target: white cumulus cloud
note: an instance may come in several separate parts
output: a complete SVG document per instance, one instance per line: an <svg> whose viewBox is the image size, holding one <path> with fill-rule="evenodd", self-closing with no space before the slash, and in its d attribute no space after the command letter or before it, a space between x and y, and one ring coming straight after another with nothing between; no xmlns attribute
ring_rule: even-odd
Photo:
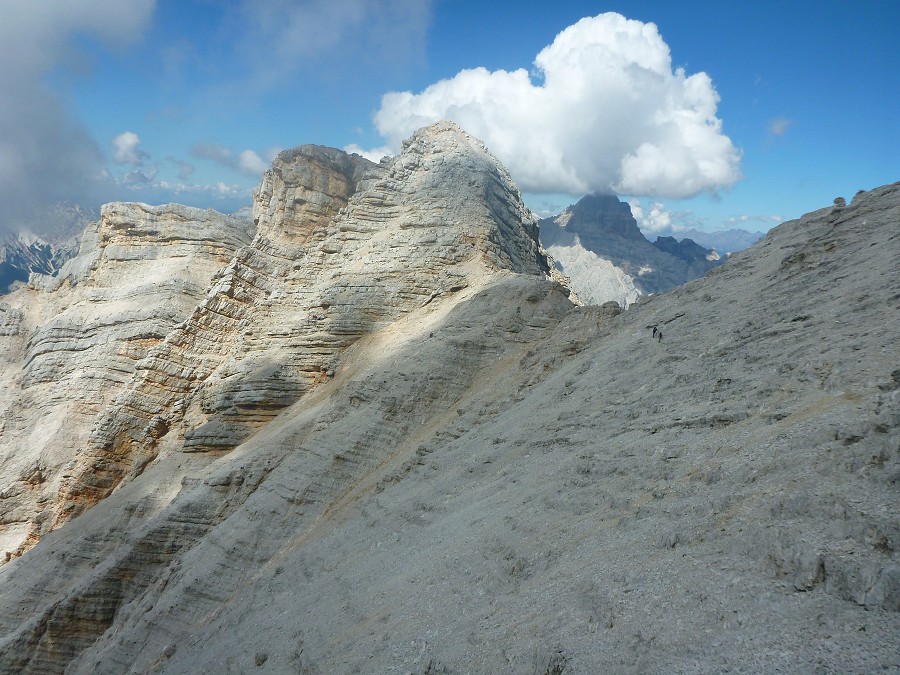
<svg viewBox="0 0 900 675"><path fill-rule="evenodd" d="M134 166L138 166L146 159L147 155L137 147L142 143L139 136L136 132L127 131L118 135L112 139L113 153L113 160L118 163L123 164L130 164Z"/></svg>
<svg viewBox="0 0 900 675"><path fill-rule="evenodd" d="M632 199L629 203L632 213L640 228L646 234L665 234L667 235L685 228L673 226L672 215L663 203L657 202L652 202L645 208L639 199Z"/></svg>
<svg viewBox="0 0 900 675"><path fill-rule="evenodd" d="M472 134L482 139L507 167L525 192L580 194L592 192L614 192L631 195L681 198L729 187L740 178L740 151L730 142L716 114L719 98L710 77L704 71L689 75L681 68L673 68L669 49L654 24L631 20L613 12L583 19L564 30L534 58L534 78L524 69L490 71L484 68L466 69L419 92L391 92L384 95L374 120L377 129L395 153L403 139L420 127L445 118L454 120Z"/></svg>

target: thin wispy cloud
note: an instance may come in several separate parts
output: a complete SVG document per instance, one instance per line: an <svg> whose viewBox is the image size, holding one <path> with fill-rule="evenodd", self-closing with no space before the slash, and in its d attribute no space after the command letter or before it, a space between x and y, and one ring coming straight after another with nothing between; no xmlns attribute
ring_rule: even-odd
<svg viewBox="0 0 900 675"><path fill-rule="evenodd" d="M281 77L286 72L302 67L305 60L335 59L343 53L356 55L356 60L384 64L401 63L417 56L423 50L431 13L431 2L427 0L244 0L238 7L238 15L246 37L239 43L252 61L261 58L267 70ZM260 43L268 46L263 54L259 49Z"/></svg>
<svg viewBox="0 0 900 675"><path fill-rule="evenodd" d="M791 120L785 117L778 117L769 121L767 128L767 137L763 146L768 150L781 141L788 133L789 129L793 124Z"/></svg>
<svg viewBox="0 0 900 675"><path fill-rule="evenodd" d="M221 181L211 184L194 184L178 182L160 181L152 187L177 195L192 195L203 194L217 198L224 198L245 197L249 197L249 190L237 184L228 184Z"/></svg>
<svg viewBox="0 0 900 675"><path fill-rule="evenodd" d="M266 160L254 150L246 149L236 153L230 148L217 144L205 142L198 142L193 144L191 151L193 157L210 160L216 163L250 176L258 176L268 168L271 161L282 149L278 147L269 148L265 153Z"/></svg>
<svg viewBox="0 0 900 675"><path fill-rule="evenodd" d="M160 168L149 153L142 150L140 137L136 132L126 131L114 137L111 142L111 157L116 164L127 165L128 169L113 177L115 186L132 194L139 193L141 197L148 196L156 200L183 197L199 196L216 199L231 199L250 196L247 187L220 181L207 184L199 184L186 182L197 170L193 164L172 156L167 156L165 160L178 167L178 183L160 177ZM207 143L196 143L193 149L195 156L211 160L247 175L259 175L268 165L252 150L246 150L236 154L226 147Z"/></svg>
<svg viewBox="0 0 900 675"><path fill-rule="evenodd" d="M152 184L158 173L158 168L154 166L148 167L135 169L126 173L124 179L127 184L146 185Z"/></svg>
<svg viewBox="0 0 900 675"><path fill-rule="evenodd" d="M178 176L179 180L186 180L195 173L196 168L193 164L175 157L169 156L165 159L178 167Z"/></svg>
<svg viewBox="0 0 900 675"><path fill-rule="evenodd" d="M783 137L787 132L793 121L783 117L779 117L770 121L768 131L771 137Z"/></svg>
<svg viewBox="0 0 900 675"><path fill-rule="evenodd" d="M775 224L779 224L785 220L783 216L775 214L759 215L742 214L735 216L731 216L724 221L727 226L741 226L743 227L756 225L768 228Z"/></svg>

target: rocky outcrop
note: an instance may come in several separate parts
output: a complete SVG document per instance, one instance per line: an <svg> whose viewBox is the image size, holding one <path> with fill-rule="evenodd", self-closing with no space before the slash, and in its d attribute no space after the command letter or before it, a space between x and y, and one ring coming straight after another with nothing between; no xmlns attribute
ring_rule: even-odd
<svg viewBox="0 0 900 675"><path fill-rule="evenodd" d="M900 315L900 183L780 226L706 277L631 306L573 306L565 288L546 279L526 215L514 228L519 202L481 146L450 126L421 131L400 157L377 166L321 148L305 147L266 175L257 200L258 231L253 245L239 250L193 314L151 350L117 400L129 403L155 370L161 388L182 385L169 339L184 340L184 370L210 368L174 405L155 436L136 406L131 428L107 409L98 432L126 449L100 468L130 473L144 451L156 453L131 479L0 569L0 671L9 672L121 673L126 672L685 672L714 670L878 672L896 665L900 632L900 524L895 506L900 464ZM260 408L247 407L256 427L237 447L189 445L190 431L214 420L230 425L230 408L199 405L226 386L223 368L239 368L241 352L258 358L266 339L273 345L272 364L301 364L304 350L327 355L333 375L311 375L298 399L264 422ZM273 327L289 327L291 306L322 297L322 322L343 318L294 345ZM323 265L310 293L289 285L294 261L269 272L287 249L304 265L349 253L342 265ZM392 249L404 260L424 262L438 291L403 292L400 282L428 279L390 265ZM404 187L433 181L426 208ZM332 346L362 321L369 329L342 349ZM267 335L233 333L229 322L248 320ZM467 176L439 190L438 172ZM202 326L212 312L222 317L218 334ZM364 298L377 313L353 309L352 298ZM429 238L455 237L446 247L431 248ZM141 429L158 442L141 446Z"/></svg>
<svg viewBox="0 0 900 675"><path fill-rule="evenodd" d="M87 226L79 255L67 262L56 276L32 275L30 285L4 297L0 316L0 386L0 477L0 554L12 555L32 545L53 521L61 485L78 470L76 451L85 446L98 416L135 375L139 362L179 323L187 318L201 299L215 271L225 265L239 247L250 242L252 225L217 213L173 205L154 207L138 204L106 204L99 220Z"/></svg>
<svg viewBox="0 0 900 675"><path fill-rule="evenodd" d="M170 313L165 328L154 332L132 317L129 330L139 330L140 349L125 348L130 342L117 334L109 337L129 366L112 368L119 386L104 388L104 397L92 397L94 417L67 468L57 498L47 503L25 543L30 545L49 527L58 526L110 494L124 480L139 475L161 452L218 453L229 451L295 401L334 375L344 350L356 340L419 307L478 283L484 275L503 270L543 276L549 269L537 243L537 229L508 175L482 145L451 123L429 127L406 142L402 155L380 166L331 148L305 146L280 154L254 197L255 238L214 275L207 294L186 316ZM82 256L69 265L71 272L43 283L58 289L89 269L116 278L114 259L153 264L155 253L131 247L124 251L106 245L106 260ZM74 340L56 316L30 337L30 352L44 354L43 344ZM53 360L27 357L23 384L43 381L63 366ZM72 362L81 372L93 373L96 363ZM200 287L195 287L190 302L200 300ZM86 345L97 337L81 331ZM116 206L106 206L103 214L109 216Z"/></svg>
<svg viewBox="0 0 900 675"><path fill-rule="evenodd" d="M655 243L649 242L640 231L628 204L611 195L588 195L556 216L539 221L541 242L566 276L571 279L573 289L583 301L598 304L612 300L625 307L635 301L639 295L664 292L702 276L722 262L714 251L705 249L689 239L677 241L672 237L659 237Z"/></svg>

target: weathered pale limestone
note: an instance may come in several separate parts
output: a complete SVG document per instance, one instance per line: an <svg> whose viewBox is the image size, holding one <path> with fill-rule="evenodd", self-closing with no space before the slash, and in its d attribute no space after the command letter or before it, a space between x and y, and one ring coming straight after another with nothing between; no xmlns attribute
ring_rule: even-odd
<svg viewBox="0 0 900 675"><path fill-rule="evenodd" d="M839 210L823 209L781 226L704 278L621 311L616 305L573 307L566 289L548 279L524 209L489 155L457 129L443 124L418 133L401 156L378 166L325 149L304 147L277 161L259 189L254 243L238 250L190 315L150 348L104 410L60 493L83 512L0 569L0 671L9 672L520 672L877 671L896 667L900 639L900 526L896 506L900 458L900 183L864 193ZM24 305L0 305L0 323L22 346L39 325ZM118 486L88 510L89 475ZM36 464L20 483L39 486L53 470ZM441 190L441 170L458 182ZM403 185L422 185L424 202Z"/></svg>

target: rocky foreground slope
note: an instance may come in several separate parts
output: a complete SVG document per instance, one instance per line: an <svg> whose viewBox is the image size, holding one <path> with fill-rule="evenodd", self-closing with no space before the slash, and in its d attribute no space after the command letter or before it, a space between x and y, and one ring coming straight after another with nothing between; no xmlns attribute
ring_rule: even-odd
<svg viewBox="0 0 900 675"><path fill-rule="evenodd" d="M400 157L381 165L312 147L284 155L264 180L255 212L260 224L252 244L239 249L196 309L150 349L99 419L54 501L82 514L52 531L40 530L40 544L0 568L0 672L321 672L507 673L861 671L900 668L900 522L897 504L900 463L900 183L860 194L845 208L824 209L783 225L703 279L620 312L616 306L573 307L564 288L546 278L531 222L508 178L479 144L448 124L417 133Z"/></svg>

